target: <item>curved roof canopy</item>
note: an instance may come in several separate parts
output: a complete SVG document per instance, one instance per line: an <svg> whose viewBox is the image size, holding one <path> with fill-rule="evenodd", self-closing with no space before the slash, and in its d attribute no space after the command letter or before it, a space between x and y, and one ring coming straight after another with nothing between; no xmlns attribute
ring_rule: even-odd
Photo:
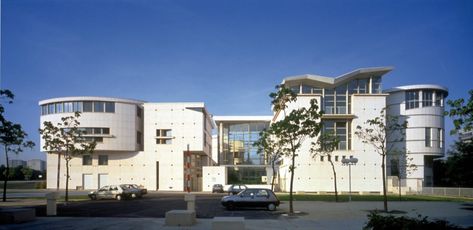
<svg viewBox="0 0 473 230"><path fill-rule="evenodd" d="M288 85L308 84L309 85L319 85L322 87L333 87L347 82L354 79L366 78L372 76L381 76L393 70L393 67L371 67L369 68L363 68L357 69L348 73L343 74L335 78L308 74L287 77L283 80L281 84Z"/></svg>

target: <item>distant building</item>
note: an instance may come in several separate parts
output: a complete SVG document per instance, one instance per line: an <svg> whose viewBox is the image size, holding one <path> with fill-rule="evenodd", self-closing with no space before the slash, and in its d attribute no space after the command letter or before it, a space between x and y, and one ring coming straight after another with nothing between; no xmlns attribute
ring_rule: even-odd
<svg viewBox="0 0 473 230"><path fill-rule="evenodd" d="M10 168L14 168L20 166L25 166L27 165L26 161L22 160L9 160L9 166Z"/></svg>
<svg viewBox="0 0 473 230"><path fill-rule="evenodd" d="M459 132L459 137L460 141L465 142L469 142L473 141L473 131L470 131L466 132Z"/></svg>
<svg viewBox="0 0 473 230"><path fill-rule="evenodd" d="M27 160L27 166L32 169L35 170L40 171L42 172L46 170L46 162L42 160L38 159Z"/></svg>

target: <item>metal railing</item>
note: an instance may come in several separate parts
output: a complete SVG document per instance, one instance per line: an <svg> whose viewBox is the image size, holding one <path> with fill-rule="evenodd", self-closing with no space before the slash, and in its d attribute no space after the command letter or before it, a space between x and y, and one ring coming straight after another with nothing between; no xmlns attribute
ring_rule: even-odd
<svg viewBox="0 0 473 230"><path fill-rule="evenodd" d="M447 187L423 187L421 191L417 192L417 194L426 195L444 196L455 197L464 197L473 198L473 188L467 188Z"/></svg>

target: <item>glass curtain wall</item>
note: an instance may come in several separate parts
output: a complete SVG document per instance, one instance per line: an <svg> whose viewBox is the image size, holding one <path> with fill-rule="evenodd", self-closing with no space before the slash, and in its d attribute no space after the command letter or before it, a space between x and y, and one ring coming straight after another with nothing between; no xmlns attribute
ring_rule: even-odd
<svg viewBox="0 0 473 230"><path fill-rule="evenodd" d="M268 123L251 123L229 124L223 124L223 144L222 142L223 151L221 157L221 165L264 165L265 163L263 154L257 154L257 148L252 144L259 139L259 133L268 127Z"/></svg>

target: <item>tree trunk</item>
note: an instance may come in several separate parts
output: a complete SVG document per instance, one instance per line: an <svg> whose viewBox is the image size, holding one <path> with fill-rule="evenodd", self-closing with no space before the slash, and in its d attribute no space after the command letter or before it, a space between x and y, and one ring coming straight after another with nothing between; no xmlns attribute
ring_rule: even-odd
<svg viewBox="0 0 473 230"><path fill-rule="evenodd" d="M61 154L62 153L58 152L58 158L57 173L57 190L59 190L60 186L60 160Z"/></svg>
<svg viewBox="0 0 473 230"><path fill-rule="evenodd" d="M293 182L294 178L295 164L295 158L296 154L295 149L292 154L292 162L291 166L292 168L291 172L290 189L290 202L289 213L292 214L294 213L293 206Z"/></svg>
<svg viewBox="0 0 473 230"><path fill-rule="evenodd" d="M68 192L69 176L69 162L70 160L68 156L67 159L65 155L66 161L66 183L65 198L65 203L67 206L68 198Z"/></svg>
<svg viewBox="0 0 473 230"><path fill-rule="evenodd" d="M386 212L388 211L387 196L386 190L386 186L385 163L385 156L383 153L382 158L382 163L381 167L382 169L382 173L383 191L383 195L384 211Z"/></svg>
<svg viewBox="0 0 473 230"><path fill-rule="evenodd" d="M332 162L331 158L330 156L329 161L331 164L333 172L334 178L334 182L335 198L336 202L340 201L338 199L337 183L336 171L334 165L333 160Z"/></svg>
<svg viewBox="0 0 473 230"><path fill-rule="evenodd" d="M6 145L4 146L5 148L6 163L6 167L4 181L3 192L3 196L2 201L5 202L6 202L6 195L7 185L9 173L9 164L8 153L7 149L8 149Z"/></svg>
<svg viewBox="0 0 473 230"><path fill-rule="evenodd" d="M273 159L272 164L272 171L273 171L271 186L271 190L274 191L274 185L277 173L276 174L275 167L276 169L275 165L275 161L277 161Z"/></svg>

